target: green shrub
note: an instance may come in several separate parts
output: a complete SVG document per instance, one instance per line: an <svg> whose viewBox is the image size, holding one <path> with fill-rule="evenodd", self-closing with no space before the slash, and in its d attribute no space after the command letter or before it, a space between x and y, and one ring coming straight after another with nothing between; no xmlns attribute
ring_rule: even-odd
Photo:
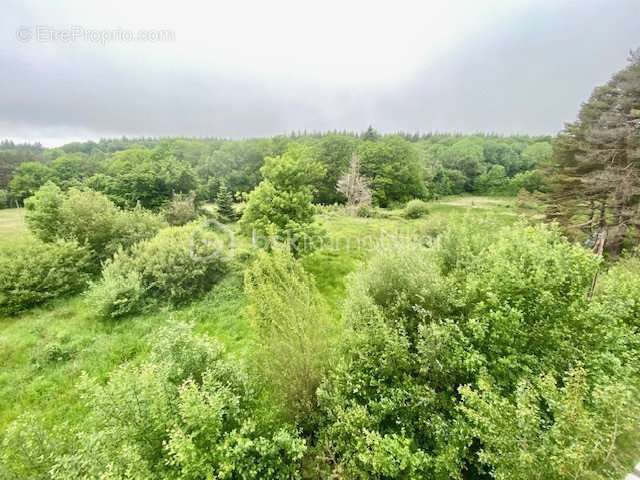
<svg viewBox="0 0 640 480"><path fill-rule="evenodd" d="M408 202L404 209L404 216L409 219L415 219L420 218L428 214L429 210L428 206L425 202L421 200L416 199Z"/></svg>
<svg viewBox="0 0 640 480"><path fill-rule="evenodd" d="M109 256L108 247L116 235L115 226L119 211L117 207L104 194L90 190L79 190L72 187L66 194L60 206L60 212L59 237L75 239L82 244L86 243L99 259L103 259Z"/></svg>
<svg viewBox="0 0 640 480"><path fill-rule="evenodd" d="M416 330L416 322L428 316L434 316L438 311L443 315L450 311L449 298L450 287L434 263L433 256L428 249L412 243L400 243L380 251L357 273L351 276L349 284L351 293L345 301L344 316L350 322L363 322L367 318L378 318L381 314L396 327L410 333Z"/></svg>
<svg viewBox="0 0 640 480"><path fill-rule="evenodd" d="M315 394L325 369L330 360L329 345L330 330L328 316L312 278L286 250L276 249L272 253L259 252L257 258L245 273L245 289L250 302L251 313L258 331L258 347L256 353L256 363L259 370L264 376L271 390L290 418L307 425L310 421L309 416L315 411L317 403Z"/></svg>
<svg viewBox="0 0 640 480"><path fill-rule="evenodd" d="M638 274L633 267L609 272L591 301L587 297L600 260L580 246L571 245L553 228L515 226L492 233L493 243L480 228L453 242L446 234L444 244L428 250L413 244L378 253L350 282L343 315L350 332L346 335L343 356L320 387L318 396L325 423L319 435L319 459L331 458L330 473L350 478L476 478L485 472L500 478L529 478L543 471L543 478L611 478L618 466L615 460L621 438L632 433L640 415L640 409L633 404L640 367L637 360L640 349L634 316L637 312Z"/></svg>
<svg viewBox="0 0 640 480"><path fill-rule="evenodd" d="M61 229L61 218L60 209L64 199L64 195L59 187L51 182L44 185L32 196L26 199L24 203L26 211L25 218L27 224L30 230L41 240L48 242L60 237Z"/></svg>
<svg viewBox="0 0 640 480"><path fill-rule="evenodd" d="M226 260L223 242L213 233L193 224L180 227L172 227L162 230L156 237L139 243L133 246L130 252L120 252L104 266L102 279L94 285L88 295L89 301L104 318L117 318L139 310L147 304L154 303L180 304L192 299L207 290L220 279L226 268Z"/></svg>
<svg viewBox="0 0 640 480"><path fill-rule="evenodd" d="M52 364L56 364L66 362L74 358L78 351L78 347L68 338L56 338L43 345L39 343L34 350L30 361L35 368L40 369Z"/></svg>
<svg viewBox="0 0 640 480"><path fill-rule="evenodd" d="M506 398L487 381L475 391L465 386L461 390L464 399L462 409L468 419L474 434L483 445L478 458L490 468L495 479L528 480L532 478L621 478L623 474L610 466L619 462L616 453L617 443L635 431L634 427L640 420L640 408L635 400L638 394L637 389L623 382L610 382L604 385L590 386L585 369L577 368L569 371L559 382L550 374L520 384L513 399Z"/></svg>
<svg viewBox="0 0 640 480"><path fill-rule="evenodd" d="M198 217L198 212L195 199L195 195L193 192L188 195L182 194L174 195L170 201L165 205L162 211L164 218L169 225L178 226L184 225L197 219Z"/></svg>
<svg viewBox="0 0 640 480"><path fill-rule="evenodd" d="M371 218L375 216L375 211L372 207L367 205L363 205L363 206L358 207L356 211L356 216L362 218Z"/></svg>
<svg viewBox="0 0 640 480"><path fill-rule="evenodd" d="M105 319L115 319L136 313L142 310L144 306L145 293L139 272L133 271L120 271L117 253L114 262L107 263L102 273L101 281L93 286L87 293L87 302L98 316Z"/></svg>
<svg viewBox="0 0 640 480"><path fill-rule="evenodd" d="M0 476L4 479L21 479L25 478L41 480L48 480L52 478L51 470L59 458L63 455L66 448L65 442L66 436L62 427L57 427L52 431L47 430L40 419L31 414L23 414L8 425L3 433L0 451Z"/></svg>
<svg viewBox="0 0 640 480"><path fill-rule="evenodd" d="M216 342L195 336L186 324L170 324L160 330L150 341L152 347L148 360L139 366L125 365L114 372L105 386L85 379L82 385L89 414L75 446L65 455L57 454L51 467L55 478L166 478L185 479L208 478L282 479L299 478L300 462L305 449L304 441L285 426L277 427L270 425L256 411L256 394L240 366L223 358L222 348Z"/></svg>
<svg viewBox="0 0 640 480"><path fill-rule="evenodd" d="M43 241L49 242L58 239L71 239L87 245L94 257L94 265L108 258L120 248L128 248L136 242L153 236L163 225L161 218L140 208L129 211L123 211L116 207L104 194L90 190L81 190L72 188L64 194L56 185L49 182L38 190L34 195L25 201L27 224L32 232Z"/></svg>
<svg viewBox="0 0 640 480"><path fill-rule="evenodd" d="M482 260L482 252L499 237L500 229L491 221L480 221L469 216L464 216L460 222L448 225L437 235L435 244L436 258L439 267L444 274L449 274L454 272L463 273L473 268L476 263Z"/></svg>
<svg viewBox="0 0 640 480"><path fill-rule="evenodd" d="M607 315L625 323L640 332L640 257L630 257L620 261L608 271L600 277L594 300L591 305L593 309L597 309L599 315Z"/></svg>
<svg viewBox="0 0 640 480"><path fill-rule="evenodd" d="M0 254L0 314L7 315L14 314L52 299L81 291L85 288L89 279L90 257L86 248L79 246L77 242L60 240L53 243L45 243L38 241L27 242L11 247L5 248Z"/></svg>
<svg viewBox="0 0 640 480"><path fill-rule="evenodd" d="M114 220L114 224L113 228L114 234L110 242L107 244L106 251L107 256L111 256L121 249L128 250L137 243L154 237L166 224L162 217L152 212L141 207L137 207L131 210L119 211Z"/></svg>

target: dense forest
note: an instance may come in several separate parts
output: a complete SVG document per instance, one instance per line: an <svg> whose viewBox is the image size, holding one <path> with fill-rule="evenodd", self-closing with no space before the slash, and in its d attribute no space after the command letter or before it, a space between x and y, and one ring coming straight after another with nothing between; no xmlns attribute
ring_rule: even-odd
<svg viewBox="0 0 640 480"><path fill-rule="evenodd" d="M381 134L371 127L363 132L300 133L269 138L239 140L172 138L107 139L48 148L3 142L0 147L3 237L0 241L0 400L0 477L10 479L311 479L610 479L630 471L640 449L640 56L633 54L628 64L582 106L578 119L555 137L434 134Z"/></svg>
<svg viewBox="0 0 640 480"><path fill-rule="evenodd" d="M335 190L339 177L346 171L353 152L360 156L363 174L370 178L375 204L383 207L400 204L414 198L428 199L463 193L515 195L522 188L532 192L545 189L539 169L548 163L551 155L550 137L479 135L380 135L371 127L362 134L350 133L296 134L265 139L231 140L209 139L121 139L69 144L53 149L45 149L38 145L17 145L6 141L0 144L0 203L4 206L20 204L49 180L64 189L83 186L106 193L118 206L130 207L138 203L147 208L157 208L175 193L196 192L199 201L214 201L223 182L238 201L262 180L260 170L268 157L276 157L300 148L307 149L305 154L319 162L325 170L315 184L314 202L322 204L344 203L345 197Z"/></svg>

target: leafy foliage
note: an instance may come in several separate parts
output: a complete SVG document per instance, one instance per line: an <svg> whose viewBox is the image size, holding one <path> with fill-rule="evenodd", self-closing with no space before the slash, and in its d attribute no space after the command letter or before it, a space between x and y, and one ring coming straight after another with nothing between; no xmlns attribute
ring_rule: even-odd
<svg viewBox="0 0 640 480"><path fill-rule="evenodd" d="M14 198L21 202L32 195L51 178L51 169L46 165L39 162L32 161L22 163L18 166L9 184L9 188Z"/></svg>
<svg viewBox="0 0 640 480"><path fill-rule="evenodd" d="M195 194L193 193L187 195L182 194L174 195L170 201L163 207L163 215L165 219L170 225L177 226L184 225L197 219L198 215L198 210L196 204Z"/></svg>
<svg viewBox="0 0 640 480"><path fill-rule="evenodd" d="M88 295L89 302L104 318L117 318L140 310L143 306L154 303L165 303L178 304L186 302L204 292L219 280L226 270L226 260L223 242L214 234L196 225L191 224L180 227L171 227L162 230L154 237L134 245L129 252L119 251L104 267L101 281L94 285Z"/></svg>
<svg viewBox="0 0 640 480"><path fill-rule="evenodd" d="M544 168L548 163L551 155L551 145L546 137L527 137L523 136L503 137L492 135L433 135L418 141L426 166L426 183L431 194L437 196L473 192L483 194L498 194L515 195L523 187L532 192L544 188L540 180L541 175L538 169ZM535 181L523 185L525 178L520 176L534 174Z"/></svg>
<svg viewBox="0 0 640 480"><path fill-rule="evenodd" d="M526 227L502 230L493 244L484 237L447 239L431 251L412 244L383 252L353 277L344 310L345 320L352 328L343 359L320 390L320 402L327 422L321 434L322 457L333 459L328 468L351 478L478 477L489 471L501 478L530 478L538 471L541 478L571 478L578 473L594 478L605 478L604 464L622 436L631 432L640 410L632 405L639 362L633 359L639 347L632 327L610 312L609 300L619 308L637 295L625 287L625 302L613 299L608 288L589 302L587 294L600 261L595 256L565 241L556 230ZM523 451L522 441L532 447Z"/></svg>
<svg viewBox="0 0 640 480"><path fill-rule="evenodd" d="M382 207L389 206L391 202L398 202L403 203L413 198L421 198L427 195L423 180L423 170L420 164L418 153L414 145L399 137L385 137L375 141L365 141L358 147L358 152L362 165L362 174L370 180L370 185L373 191L373 201Z"/></svg>
<svg viewBox="0 0 640 480"><path fill-rule="evenodd" d="M52 243L45 243L38 241L27 242L11 247L4 248L0 254L0 314L5 315L14 314L52 299L78 292L85 288L90 278L88 273L90 266L88 250L72 241L59 240Z"/></svg>
<svg viewBox="0 0 640 480"><path fill-rule="evenodd" d="M313 159L312 153L307 147L290 148L283 156L268 158L262 170L265 180L250 194L240 222L245 232L256 238L265 246L270 247L274 242L285 243L298 255L315 249L322 232L313 222L313 183L323 175L323 167Z"/></svg>
<svg viewBox="0 0 640 480"><path fill-rule="evenodd" d="M90 190L81 190L72 188L64 194L54 183L47 183L25 202L27 224L34 234L42 240L48 242L57 239L70 239L86 245L94 256L94 263L98 263L108 258L120 248L129 247L136 242L152 237L164 224L158 216L139 208L129 211L123 211L117 208L104 194Z"/></svg>
<svg viewBox="0 0 640 480"><path fill-rule="evenodd" d="M287 250L275 249L272 253L261 252L245 274L245 289L251 301L251 311L258 333L258 348L256 364L264 376L272 394L277 398L289 417L309 426L309 416L315 412L317 403L315 394L325 369L330 360L329 345L330 322L312 278Z"/></svg>
<svg viewBox="0 0 640 480"><path fill-rule="evenodd" d="M25 423L17 423L4 439L4 461L14 473L39 471L56 479L85 478L138 478L187 479L206 478L213 475L217 478L275 479L298 478L299 464L305 449L304 442L285 426L273 429L256 414L256 396L242 369L236 364L224 359L221 347L216 342L193 335L189 326L177 323L163 328L150 340L152 347L148 360L140 365L124 365L114 372L105 386L85 378L83 387L86 405L90 413L75 440L73 448L66 448L31 421L27 430L19 428ZM42 452L38 457L20 456L17 441L36 446L35 452ZM34 442L39 433L41 441Z"/></svg>
<svg viewBox="0 0 640 480"><path fill-rule="evenodd" d="M346 135L329 134L319 139L317 147L318 153L317 155L318 159L323 165L325 169L325 173L319 183L315 199L317 203L325 204L342 203L345 199L346 195L342 192L336 186L345 173L349 170L350 164L353 160L353 153L356 147L356 141L354 137Z"/></svg>
<svg viewBox="0 0 640 480"><path fill-rule="evenodd" d="M7 189L13 175L14 176L17 169L22 163L39 160L42 154L43 149L42 145L38 143L30 144L16 144L12 141L6 140L0 141L0 189Z"/></svg>
<svg viewBox="0 0 640 480"><path fill-rule="evenodd" d="M376 179L371 186L375 191L374 200L381 206L405 202L414 197L435 196L469 192L515 195L522 186L511 186L510 182L519 174L533 172L547 164L551 147L547 137L479 135L381 135L371 127L366 133L332 132L321 134L295 134L264 139L229 140L172 138L104 139L99 142L72 143L56 149L45 149L37 145L15 145L5 142L0 146L0 188L8 186L11 199L22 202L48 181L54 182L63 190L85 186L104 193L117 205L123 208L139 206L158 210L176 194L186 194L195 190L199 200L215 201L221 183L225 183L234 195L251 192L264 178L261 170L267 159L283 155L290 149L305 149L324 169L324 174L313 179L313 201L324 204L343 203L346 199L336 188L337 181L348 171L350 158L354 152L363 153L363 174ZM499 169L490 174L492 181L488 183L486 176L497 165L504 169L506 185L496 191L494 178ZM523 188L538 188L534 183Z"/></svg>
<svg viewBox="0 0 640 480"><path fill-rule="evenodd" d="M593 467L611 462L615 455L616 443L640 421L640 412L634 399L638 392L621 382L615 382L593 387L589 384L586 371L579 367L569 371L560 383L551 374L529 381L524 381L517 388L513 399L508 399L488 383L481 383L478 392L465 387L461 390L464 398L463 409L473 426L473 433L483 445L479 458L482 463L489 466L493 477L497 479L572 478L582 477L595 478Z"/></svg>
<svg viewBox="0 0 640 480"><path fill-rule="evenodd" d="M44 241L51 241L58 237L60 230L61 217L60 210L64 198L61 189L50 181L43 186L31 197L25 203L25 207L27 211L25 218L30 230L39 238Z"/></svg>
<svg viewBox="0 0 640 480"><path fill-rule="evenodd" d="M408 202L405 207L404 212L405 217L411 219L415 219L423 217L429 213L428 205L422 200L415 199Z"/></svg>
<svg viewBox="0 0 640 480"><path fill-rule="evenodd" d="M189 164L172 157L160 155L160 153L145 149L130 149L114 154L105 167L103 173L99 173L87 180L87 185L93 189L103 192L116 204L122 207L132 208L138 205L146 208L157 209L171 199L174 194L181 193L185 194L196 189L196 178Z"/></svg>
<svg viewBox="0 0 640 480"><path fill-rule="evenodd" d="M0 189L0 209L8 208L10 205L11 198L9 193L8 191L4 189Z"/></svg>

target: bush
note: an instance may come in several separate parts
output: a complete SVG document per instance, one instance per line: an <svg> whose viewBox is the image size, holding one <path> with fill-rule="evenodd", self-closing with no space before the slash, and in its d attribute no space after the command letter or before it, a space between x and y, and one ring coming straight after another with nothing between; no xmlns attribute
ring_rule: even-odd
<svg viewBox="0 0 640 480"><path fill-rule="evenodd" d="M616 468L615 456L622 437L632 433L640 415L640 409L633 404L639 371L640 342L637 338L638 274L633 267L609 272L591 301L587 297L600 260L580 247L569 244L555 229L515 226L485 236L482 228L468 228L467 235L454 243L446 233L445 242L434 249L422 249L418 245L398 246L375 257L351 280L343 314L350 329L344 347L344 355L319 389L318 398L326 422L319 435L320 458L330 458L332 472L350 478L476 478L486 471L500 478L528 478L540 471L545 478L574 478L578 473L589 478L610 478Z"/></svg>
<svg viewBox="0 0 640 480"><path fill-rule="evenodd" d="M257 411L256 394L240 366L224 358L222 350L218 343L193 334L186 324L169 324L158 331L150 340L152 347L148 360L140 365L126 364L114 371L106 385L83 378L82 385L88 416L72 446L65 448L33 421L28 424L29 430L22 429L24 422L10 426L2 455L15 475L46 473L56 479L79 478L160 478L193 479L199 478L290 479L299 478L300 463L305 450L305 443L290 428L271 426ZM30 432L38 433L42 443L33 445L37 458L19 454L24 446L15 442L24 439L31 439Z"/></svg>
<svg viewBox="0 0 640 480"><path fill-rule="evenodd" d="M59 187L51 182L44 185L32 196L26 199L24 203L26 211L25 218L28 227L37 237L43 241L48 242L60 237L61 231L61 219L60 210L64 197L63 193Z"/></svg>
<svg viewBox="0 0 640 480"><path fill-rule="evenodd" d="M311 203L312 194L306 190L295 192L283 191L279 190L268 181L264 181L252 191L240 222L244 232L259 242L259 246L269 249L276 243L286 244L297 256L316 250L324 237L322 228L313 223L314 208Z"/></svg>
<svg viewBox="0 0 640 480"><path fill-rule="evenodd" d="M368 262L358 273L351 276L349 282L351 295L346 298L344 316L350 322L365 322L367 318L377 318L381 315L394 324L394 328L400 328L406 332L413 332L416 328L415 322L424 315L434 316L437 311L444 315L449 311L448 298L450 287L434 263L434 258L428 249L411 243L401 243L381 251Z"/></svg>
<svg viewBox="0 0 640 480"><path fill-rule="evenodd" d="M59 237L74 239L81 243L86 243L99 260L106 259L109 255L108 247L118 233L114 230L119 212L118 208L103 194L89 190L79 190L72 187L66 194L60 206Z"/></svg>
<svg viewBox="0 0 640 480"><path fill-rule="evenodd" d="M136 242L151 237L164 225L158 216L139 208L129 211L121 211L104 194L90 190L81 190L72 188L64 194L55 184L49 183L38 190L35 195L26 200L26 222L32 232L43 241L48 242L58 239L71 239L87 245L94 257L94 265L108 258L120 248L128 248Z"/></svg>
<svg viewBox="0 0 640 480"><path fill-rule="evenodd" d="M505 398L487 381L476 391L466 387L461 389L464 398L462 409L472 426L473 432L483 445L480 455L482 462L490 466L496 479L527 480L533 478L622 478L609 465L616 460L616 443L635 430L633 426L640 422L640 410L635 399L638 393L634 387L621 382L611 382L605 385L590 386L584 368L574 368L559 382L550 374L520 384L513 399Z"/></svg>
<svg viewBox="0 0 640 480"><path fill-rule="evenodd" d="M258 330L258 348L256 354L256 363L271 390L290 418L309 426L309 416L315 412L317 403L315 394L325 369L330 360L329 348L330 324L319 294L312 279L304 270L301 264L286 251L277 248L271 253L261 252L245 274L245 289L251 304L250 310Z"/></svg>
<svg viewBox="0 0 640 480"><path fill-rule="evenodd" d="M115 233L106 248L106 254L110 257L121 249L128 250L134 245L140 242L154 237L162 228L166 227L164 220L158 215L141 207L137 207L131 210L119 211L114 220L113 230Z"/></svg>
<svg viewBox="0 0 640 480"><path fill-rule="evenodd" d="M86 248L79 246L77 242L60 240L49 244L38 241L28 242L4 249L0 255L0 314L7 315L14 314L52 299L81 291L86 287L89 279L90 257Z"/></svg>
<svg viewBox="0 0 640 480"><path fill-rule="evenodd" d="M52 479L51 470L58 460L64 453L66 447L65 442L65 433L62 428L57 428L52 431L47 430L39 419L31 414L23 414L10 424L3 433L0 451L0 476L4 479L18 479L27 478L41 480Z"/></svg>
<svg viewBox="0 0 640 480"><path fill-rule="evenodd" d="M616 265L612 267L599 279L591 307L598 315L609 317L626 324L637 332L640 332L640 257L629 257L619 261Z"/></svg>
<svg viewBox="0 0 640 480"><path fill-rule="evenodd" d="M133 246L130 252L120 252L104 266L102 278L88 293L89 301L104 318L117 318L136 311L151 303L163 303L178 304L186 302L204 292L220 279L226 268L226 261L223 242L213 233L195 225L188 225L181 227L172 227L162 230L156 237L139 243Z"/></svg>
<svg viewBox="0 0 640 480"><path fill-rule="evenodd" d="M168 224L175 226L181 226L197 219L198 213L195 198L195 194L192 192L191 194L187 195L182 194L174 195L170 201L165 206L162 213Z"/></svg>
<svg viewBox="0 0 640 480"><path fill-rule="evenodd" d="M359 206L356 210L356 216L360 218L371 218L375 216L375 211L372 207L367 205Z"/></svg>
<svg viewBox="0 0 640 480"><path fill-rule="evenodd" d="M50 365L66 362L74 358L78 352L78 346L65 337L53 339L53 340L44 344L38 344L34 349L31 359L32 365L37 369L45 368Z"/></svg>
<svg viewBox="0 0 640 480"><path fill-rule="evenodd" d="M428 205L424 201L415 199L408 202L404 209L404 216L409 219L415 219L423 217L429 213Z"/></svg>
<svg viewBox="0 0 640 480"><path fill-rule="evenodd" d="M133 271L121 272L116 254L116 260L107 264L103 270L101 281L93 286L87 293L87 302L101 319L116 319L139 312L144 306L145 293L139 272Z"/></svg>

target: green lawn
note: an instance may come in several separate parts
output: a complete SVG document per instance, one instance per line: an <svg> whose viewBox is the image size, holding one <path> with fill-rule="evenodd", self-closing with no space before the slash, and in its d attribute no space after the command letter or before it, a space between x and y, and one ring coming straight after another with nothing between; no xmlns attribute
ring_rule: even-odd
<svg viewBox="0 0 640 480"><path fill-rule="evenodd" d="M245 311L246 301L242 287L242 260L235 271L203 297L187 306L137 316L113 323L99 321L86 306L81 295L68 299L62 299L14 318L0 318L0 406L0 432L21 413L32 413L43 417L50 426L59 423L61 417L71 422L82 420L84 413L77 385L82 373L105 381L112 369L125 362L143 359L148 347L146 336L172 319L193 322L197 331L208 334L220 340L232 355L243 357L251 350L252 327ZM304 268L314 274L317 284L337 322L339 318L339 308L345 292L347 275L383 245L407 238L424 239L439 233L448 223L469 221L470 217L495 227L515 222L520 218L513 205L513 200L466 197L462 199L445 199L430 204L430 214L422 219L408 220L403 218L400 211L383 211L384 218L354 218L333 211L318 215L318 220L328 232L328 242L324 247L303 259ZM23 209L0 210L0 249L3 242L17 242L29 237L24 224ZM238 249L247 249L249 242L236 234L235 242Z"/></svg>

